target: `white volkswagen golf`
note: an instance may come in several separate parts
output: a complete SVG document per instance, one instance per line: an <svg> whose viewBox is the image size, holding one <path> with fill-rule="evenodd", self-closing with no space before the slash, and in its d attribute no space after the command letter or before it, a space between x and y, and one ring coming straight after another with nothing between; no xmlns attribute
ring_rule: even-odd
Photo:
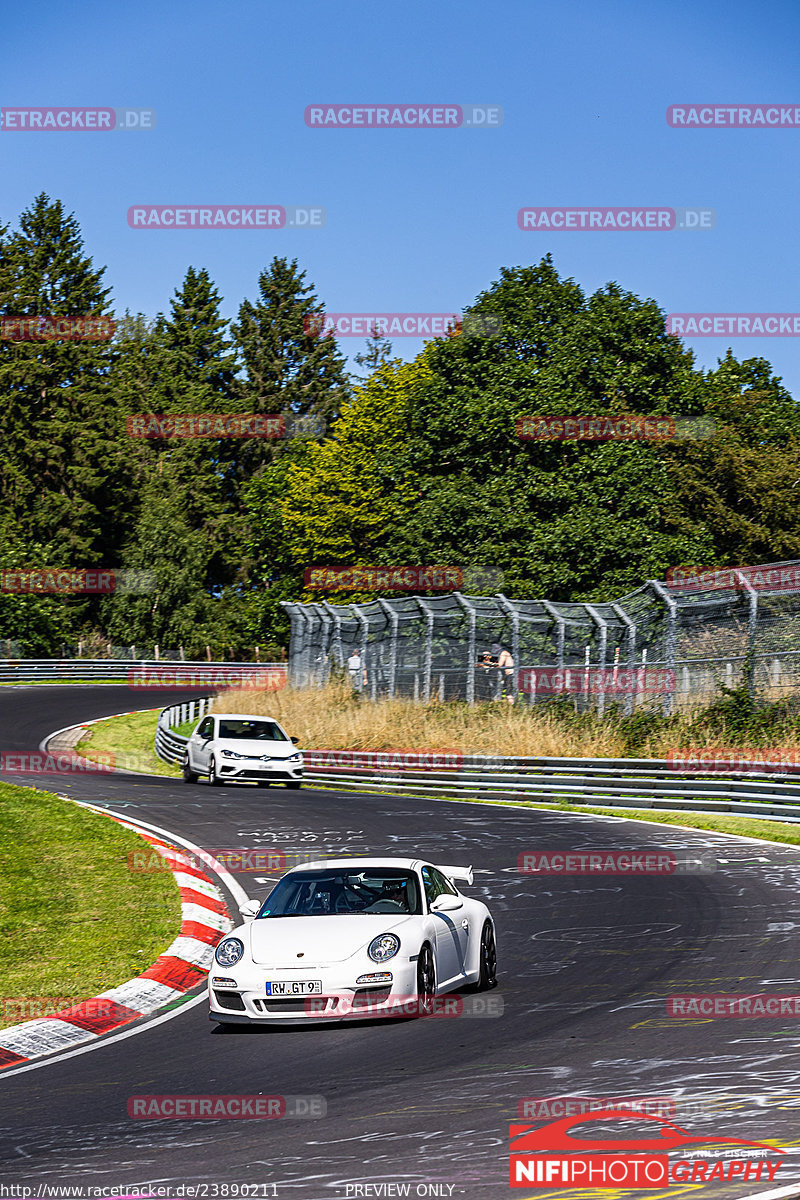
<svg viewBox="0 0 800 1200"><path fill-rule="evenodd" d="M399 858L342 858L301 865L290 870L276 885L264 902L251 901L240 908L246 922L220 939L209 975L210 1019L222 1025L355 1017L423 1015L431 1012L437 996L470 986L482 991L495 986L497 968L494 923L486 904L461 894L452 880L473 881L471 867L438 866L419 860Z"/></svg>
<svg viewBox="0 0 800 1200"><path fill-rule="evenodd" d="M258 715L214 713L204 717L188 740L183 765L183 779L193 784L201 774L207 775L210 784L217 785L227 782L256 782L267 785L272 782L283 782L289 788L301 788L303 773L303 754L295 748L299 739L289 737L276 720Z"/></svg>

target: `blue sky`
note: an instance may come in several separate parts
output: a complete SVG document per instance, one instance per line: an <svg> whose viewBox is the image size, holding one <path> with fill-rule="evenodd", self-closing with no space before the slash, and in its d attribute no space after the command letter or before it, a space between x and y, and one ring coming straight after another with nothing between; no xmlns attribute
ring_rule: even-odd
<svg viewBox="0 0 800 1200"><path fill-rule="evenodd" d="M750 1L683 3L504 0L491 5L469 0L406 1L398 9L347 0L278 6L268 0L244 0L225 6L203 0L66 6L45 0L33 9L13 4L4 10L0 102L4 106L124 106L156 109L157 128L148 133L0 133L0 221L13 223L39 190L61 199L81 224L88 252L106 271L116 307L151 314L164 310L189 265L208 267L231 317L273 255L296 256L329 311L460 311L497 278L501 267L533 263L550 250L558 270L591 291L610 280L675 312L799 312L796 166L799 129L677 131L666 124L666 106L681 102L799 103L800 6L793 0L756 7ZM505 110L502 128L489 130L314 130L304 126L304 108L313 102L495 103ZM521 232L516 211L526 205L706 206L717 211L717 228L701 233ZM127 208L137 204L310 204L325 208L328 222L321 230L134 230L127 227ZM700 365L711 366L730 343L737 357L767 356L795 396L800 394L800 338L727 338L690 341ZM410 357L421 344L405 338L394 343L395 352ZM343 348L352 355L362 343L347 338Z"/></svg>

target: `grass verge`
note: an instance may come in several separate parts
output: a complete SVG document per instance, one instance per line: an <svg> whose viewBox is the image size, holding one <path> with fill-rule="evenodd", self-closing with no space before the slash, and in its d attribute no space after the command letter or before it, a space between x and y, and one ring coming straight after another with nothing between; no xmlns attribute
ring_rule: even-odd
<svg viewBox="0 0 800 1200"><path fill-rule="evenodd" d="M180 768L164 762L154 753L154 741L159 709L112 717L92 724L76 748L77 753L93 761L109 762L121 768L166 776L176 777L180 776Z"/></svg>
<svg viewBox="0 0 800 1200"><path fill-rule="evenodd" d="M44 1003L53 1012L52 1000L63 1008L120 984L147 968L177 935L180 925L180 896L171 872L132 872L128 866L128 853L143 849L142 838L114 822L46 792L0 782L0 1028L37 1015L30 1002Z"/></svg>

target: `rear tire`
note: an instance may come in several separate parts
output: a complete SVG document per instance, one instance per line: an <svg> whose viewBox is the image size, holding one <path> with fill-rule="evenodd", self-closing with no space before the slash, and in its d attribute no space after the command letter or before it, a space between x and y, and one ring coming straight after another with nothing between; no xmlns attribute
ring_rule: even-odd
<svg viewBox="0 0 800 1200"><path fill-rule="evenodd" d="M221 778L217 772L215 759L213 755L209 758L209 766L208 781L210 786L221 786L224 784L225 780Z"/></svg>
<svg viewBox="0 0 800 1200"><path fill-rule="evenodd" d="M183 778L184 782L192 784L197 782L198 778L198 774L191 769L189 756L187 752L183 765Z"/></svg>
<svg viewBox="0 0 800 1200"><path fill-rule="evenodd" d="M419 952L417 967L417 986L419 1015L428 1015L433 1011L434 999L436 993L435 964L430 946L426 944Z"/></svg>

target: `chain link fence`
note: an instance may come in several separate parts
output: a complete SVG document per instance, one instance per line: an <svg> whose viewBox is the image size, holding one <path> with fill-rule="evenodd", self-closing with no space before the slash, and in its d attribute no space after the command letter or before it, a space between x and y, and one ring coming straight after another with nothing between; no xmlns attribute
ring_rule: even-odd
<svg viewBox="0 0 800 1200"><path fill-rule="evenodd" d="M747 686L751 694L770 700L800 687L800 560L749 567L676 572L670 581L652 580L615 602L569 603L465 595L411 596L340 605L283 602L291 623L288 678L295 687L323 686L335 669L348 673L354 688L371 698L396 697L467 701L501 700L539 704L555 696L570 697L578 710L633 712L643 707L675 711L677 707L710 699L720 686Z"/></svg>

